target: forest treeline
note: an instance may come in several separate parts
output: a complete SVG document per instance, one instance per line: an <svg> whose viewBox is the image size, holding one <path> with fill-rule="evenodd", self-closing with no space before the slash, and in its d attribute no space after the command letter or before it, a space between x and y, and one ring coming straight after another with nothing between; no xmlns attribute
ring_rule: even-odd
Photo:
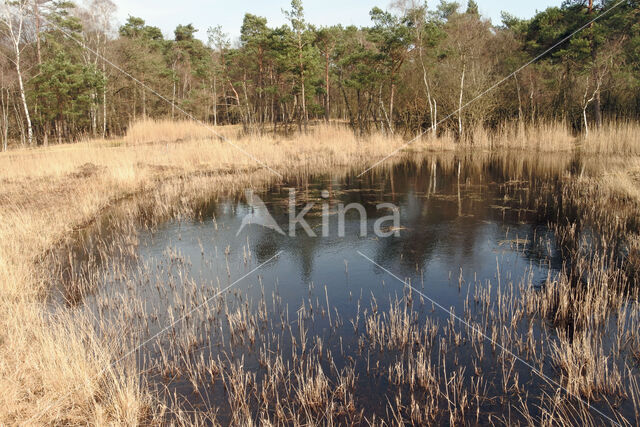
<svg viewBox="0 0 640 427"><path fill-rule="evenodd" d="M617 1L568 0L525 21L503 13L502 23L495 25L480 15L475 1L462 4L445 1L433 5L409 0L396 1L385 10L377 7L370 11L371 24L363 28L338 26L318 27L307 21L301 0L292 0L290 9L283 11L287 25L271 27L265 18L246 13L238 39L233 41L216 25L199 38L192 24L177 25L172 38L165 38L159 28L147 24L143 18L130 16L122 26L115 25L116 5L109 0L88 0L81 4L55 0L2 0L0 62L0 130L3 149L12 144L33 145L72 140L82 137L121 135L133 121L148 118L194 118L212 124L241 124L248 130L259 132L303 129L312 120L342 120L361 134L376 130L387 132L450 132L461 137L478 125L491 129L508 120L529 124L558 119L577 129L600 125L604 120L637 119L640 111L640 2L636 0ZM486 94L487 89L585 25L581 31Z"/></svg>

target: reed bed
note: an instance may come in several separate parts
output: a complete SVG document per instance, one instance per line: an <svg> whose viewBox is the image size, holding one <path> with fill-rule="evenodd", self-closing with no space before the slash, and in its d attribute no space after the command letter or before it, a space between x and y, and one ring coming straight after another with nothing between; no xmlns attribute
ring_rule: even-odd
<svg viewBox="0 0 640 427"><path fill-rule="evenodd" d="M553 200L541 196L519 201L549 220L569 262L541 288L527 280L493 288L469 283L464 317L473 327L460 328L453 318L419 317L414 308L430 306L414 294L391 298L385 304L358 299L358 315L346 320L328 304L307 300L300 310L285 307L276 293L263 294L257 303L238 293L225 293L149 350L143 365L133 357L121 358L144 336L167 320L181 316L216 291L214 287L202 287L188 277L187 261L178 253L165 253L163 268L173 271L166 286L147 289L160 281L158 270L138 263L135 253L137 225L151 227L168 218L197 217L199 204L215 195L233 195L247 187L261 188L278 178L233 147L189 123L136 123L122 142L96 141L40 149L15 151L0 155L0 388L0 423L73 424L221 423L252 424L385 423L488 422L509 424L515 422L548 425L603 422L584 402L592 402L623 425L635 423L618 412L615 399L640 414L636 361L640 352L640 311L632 282L638 250L637 215L639 202L637 160L612 161L613 168L587 162L586 168L560 181L561 190ZM218 130L257 158L288 177L367 165L402 145L401 139L375 135L363 141L340 127L320 126L298 137L240 136L237 128ZM638 154L634 125L617 126L611 137L589 147L551 125L522 135L506 128L501 143L478 131L473 144L487 148L530 148L533 140L538 150L565 150L572 144L587 152ZM102 230L90 245L94 252L78 266L64 256L78 243L70 239L92 224L91 231ZM509 348L553 378L558 378L570 395L533 375L521 376L511 355L500 348ZM394 394L374 411L361 404L371 384L368 376L393 386ZM197 409L180 397L171 383L183 378L202 403ZM67 306L51 310L50 289L56 282L65 283ZM93 305L68 308L94 294L101 284L116 277L121 286L106 294L97 292ZM416 148L430 150L456 146L452 139L423 141ZM504 176L530 178L535 173L514 161ZM356 344L345 349L335 337L349 323ZM543 390L535 409L527 397L527 383ZM157 293L161 306L145 306L141 291ZM309 332L314 321L333 331L333 338ZM460 162L451 158L440 163L440 169L454 173ZM103 217L116 208L119 212L102 228ZM511 408L496 416L496 407ZM228 402L217 408L211 402Z"/></svg>
<svg viewBox="0 0 640 427"><path fill-rule="evenodd" d="M491 150L510 149L545 152L564 152L579 151L586 154L627 155L632 155L636 156L640 154L640 125L635 122L624 122L610 121L586 135L572 132L568 124L561 122L544 122L532 124L526 124L515 122L506 122L501 124L495 129L488 129L478 126L471 129L460 145ZM451 136L445 133L442 138L443 142L452 140Z"/></svg>
<svg viewBox="0 0 640 427"><path fill-rule="evenodd" d="M368 423L385 420L397 423L486 423L510 424L520 422L551 424L602 423L602 418L591 410L592 404L621 422L633 423L617 413L619 407L607 407L608 398L624 402L627 414L640 403L632 392L637 370L631 361L637 345L640 314L637 301L618 309L602 291L592 293L593 303L582 307L577 303L569 316L586 319L595 306L602 305L604 320L596 315L588 326L577 322L556 327L556 295L546 290L555 286L565 299L584 298L569 283L567 269L556 277L550 277L541 289L526 276L506 285L478 283L465 284L460 293L467 296L463 316L469 325L461 325L451 317L434 316L430 304L411 292L381 301L361 295L353 305L359 307L350 319L336 311L331 314L331 303L323 290L309 286L309 296L299 308L291 309L274 288L268 292L261 283L257 301L243 291L226 292L154 345L162 356L149 360L145 371L163 378L161 384L190 384L191 402L202 401L196 414L161 387L155 391L170 413L170 419L192 422L255 424L313 424L325 422ZM137 274L125 274L118 286L99 297L99 331L149 331L185 313L216 290L217 284L205 285L190 279L188 262L179 253L168 251L159 261L146 261ZM541 370L547 378L557 378L562 390L518 366L514 353ZM388 400L379 402L375 411L363 404L373 399L370 387L383 387ZM158 305L141 310L145 289L158 294ZM541 411L531 407L530 394L541 392ZM491 408L497 405L510 409L512 415L496 416ZM352 338L337 333L349 324ZM108 267L107 273L120 277L121 271ZM589 263L587 268L601 269Z"/></svg>
<svg viewBox="0 0 640 427"><path fill-rule="evenodd" d="M622 424L631 424L638 402L634 390L638 321L637 295L610 250L602 251L633 231L626 226L601 228L602 245L587 251L580 233L593 220L602 221L602 213L582 200L585 182L570 180L559 193L535 192L533 199L515 202L511 209L525 206L552 220L555 242L572 262L540 286L527 275L510 283L460 283L461 295L467 295L463 317L470 323L463 328L453 317L435 317L429 303L408 291L385 302L361 296L354 304L358 309L351 319L342 317L345 313L333 312L327 294L309 285L310 296L299 309L290 310L273 289L271 296L261 288L259 302L238 291L222 296L188 326L178 329L160 345L163 356L147 368L166 378L169 384L185 377L206 408L192 415L176 402L171 407L172 419L247 424L313 424L325 421L349 423L463 423L600 424L604 419L592 410L591 404ZM142 277L126 277L126 298L104 297L103 309L122 310L121 299L132 308L115 323L121 327L145 320L136 329L149 329L148 316L136 311L138 290L162 280L157 271L172 271L173 280L161 282L171 290L157 307L171 307L177 317L212 292L189 279L189 268L180 254L168 252L162 268L147 264ZM370 378L386 384L387 400L378 402L377 410L367 409L366 402L372 399ZM513 352L558 383L546 383L531 372L523 371ZM507 235L503 243L516 251L526 251L534 242ZM504 189L512 200L531 187L515 178ZM442 170L455 171L456 161L442 159ZM355 336L350 340L337 333L347 324ZM541 391L539 408L533 406L530 395ZM213 357L202 349L215 349L224 357ZM491 408L497 405L508 409L497 416ZM330 329L329 335L309 332ZM543 237L537 245L547 247ZM551 203L544 194L554 194Z"/></svg>

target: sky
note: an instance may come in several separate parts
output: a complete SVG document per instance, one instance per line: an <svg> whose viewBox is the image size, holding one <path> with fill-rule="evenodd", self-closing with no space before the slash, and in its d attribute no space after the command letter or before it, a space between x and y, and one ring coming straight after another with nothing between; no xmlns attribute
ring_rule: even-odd
<svg viewBox="0 0 640 427"><path fill-rule="evenodd" d="M199 31L196 36L204 40L207 28L220 24L233 41L238 39L243 17L247 12L268 18L268 25L274 27L286 23L281 10L290 8L290 0L117 0L113 0L118 8L117 16L120 23L124 23L129 15L141 17L150 25L159 27L167 37L172 38L174 28L179 24L193 24ZM339 24L361 26L370 25L369 12L375 5L386 10L390 4L391 0L303 0L307 21L318 26ZM530 18L539 10L543 10L550 6L559 6L563 0L539 0L533 1L515 0L477 0L481 14L499 25L501 10L521 18ZM429 5L437 5L440 0L432 0ZM458 1L465 4L465 0Z"/></svg>

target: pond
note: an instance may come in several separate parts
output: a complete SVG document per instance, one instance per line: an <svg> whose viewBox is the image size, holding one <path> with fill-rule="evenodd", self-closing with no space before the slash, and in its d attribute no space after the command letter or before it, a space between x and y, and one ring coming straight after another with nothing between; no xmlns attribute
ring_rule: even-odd
<svg viewBox="0 0 640 427"><path fill-rule="evenodd" d="M565 263L547 211L565 175L581 172L578 159L447 156L424 155L360 177L357 172L296 177L252 195L214 199L197 207L194 214L136 230L127 262L106 263L98 271L100 286L87 294L78 310L93 317L97 328L131 344L122 357L134 357L145 381L164 400L193 413L205 414L209 422L244 424L249 420L294 423L338 421L352 423L403 420L407 422L498 423L525 422L553 407L551 396L565 392L576 406L590 405L583 396L572 395L559 376L557 357L548 346L558 335L543 316L529 315L526 302L559 279ZM603 403L594 403L592 415L598 423L611 416ZM292 215L301 220L292 227Z"/></svg>

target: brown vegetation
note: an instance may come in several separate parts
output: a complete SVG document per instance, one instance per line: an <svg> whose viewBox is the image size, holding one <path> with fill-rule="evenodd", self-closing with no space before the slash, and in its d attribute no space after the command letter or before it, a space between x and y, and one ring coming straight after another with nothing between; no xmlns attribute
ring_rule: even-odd
<svg viewBox="0 0 640 427"><path fill-rule="evenodd" d="M145 195L157 216L187 198L196 199L204 194L235 193L249 186L258 187L278 177L229 144L208 138L197 124L176 124L174 131L165 123L156 124L144 123L133 127L125 142L93 141L34 150L18 150L0 155L0 197L1 203L0 220L0 361L0 389L5 390L0 397L0 420L7 423L25 419L35 423L71 423L89 420L98 424L110 421L123 422L144 419L149 397L144 395L137 375L124 366L109 367L126 343L99 341L91 327L75 324L68 316L48 313L46 298L51 281L49 266L45 261L47 252L70 238L72 232L91 223L119 201L132 195ZM295 138L247 138L237 142L238 146L284 174L297 174L330 169L338 166L359 165L400 145L400 141L376 136L368 140L366 152L351 132L320 126L312 134ZM169 136L183 142L147 144L151 131L160 142Z"/></svg>
<svg viewBox="0 0 640 427"><path fill-rule="evenodd" d="M65 262L55 250L67 244L75 233L118 205L124 217L122 228L134 218L152 221L179 214L190 215L195 202L214 194L233 194L247 187L259 188L279 178L232 146L211 136L210 131L187 123L144 123L134 124L124 141L94 141L34 150L18 150L0 155L0 385L0 422L47 424L119 423L128 424L159 422L169 413L180 421L216 421L215 412L203 413L196 419L175 401L160 401L141 377L132 358L119 359L133 347L134 337L123 332L139 314L134 300L122 307L122 319L109 330L97 331L95 324L67 308L51 311L47 297L55 275L63 275ZM520 291L493 296L478 290L468 296L468 305L480 307L480 318L472 323L505 347L522 349L535 367L552 360L567 390L589 399L625 395L640 410L638 390L623 386L634 379L630 371L609 364L627 350L638 355L638 303L630 303L623 268L604 269L605 262L613 261L605 247L624 240L629 242L629 258L637 257L638 237L632 226L640 205L638 186L640 163L636 160L611 160L606 169L599 160L586 163L589 174L580 171L563 183L564 207L580 209L582 221L601 226L604 250L592 254L581 251L581 239L573 223L557 222L557 233L575 262L540 292L524 282ZM331 416L349 422L363 422L352 401L356 376L352 366L323 371L319 360L331 360L321 338L309 334L304 323L323 308L309 309L283 329L294 344L289 367L275 348L262 347L260 361L267 374L260 382L241 359L178 362L198 338L188 327L177 332L170 355L165 355L154 367L166 377L178 372L191 377L196 390L204 373L223 383L237 424L256 420L299 424L319 423ZM362 357L373 351L392 353L394 361L384 371L366 367L394 384L425 391L426 400L416 400L413 394L389 401L388 418L419 423L440 420L446 411L452 423L462 422L492 400L487 394L482 375L443 368L442 352L470 341L480 371L492 348L475 329L460 330L459 325L415 324L405 301L394 301L386 313L370 307L361 320L353 319L354 331L362 336ZM343 128L322 125L298 137L250 136L238 139L239 128L215 128L239 146L283 175L294 176L336 169L364 168L402 145L402 140L374 135L362 140ZM576 144L584 151L638 153L636 125L615 126L615 136L581 141L551 125L500 139L475 139L472 144L487 147L564 150ZM234 299L224 294L202 318L222 322L230 332L231 345L262 345L256 330L267 314L232 305ZM568 423L593 416L583 402L557 397L554 389L542 403L544 424ZM549 336L535 337L508 327L532 319L545 319L557 326L571 323L576 335L571 340L561 334L551 347L542 346ZM513 359L492 347L501 372L505 395L516 401L524 394L512 369ZM424 139L410 146L415 150L461 149L453 141ZM612 313L622 313L624 319L613 326L617 352L605 348L600 337L611 328ZM574 285L576 277L588 284L584 293ZM435 340L436 332L444 328L447 339ZM345 320L338 318L329 323L337 329ZM137 197L130 205L119 202L131 196ZM516 410L529 414L525 403ZM613 204L621 208L614 213L609 207ZM493 421L508 423L508 418Z"/></svg>

